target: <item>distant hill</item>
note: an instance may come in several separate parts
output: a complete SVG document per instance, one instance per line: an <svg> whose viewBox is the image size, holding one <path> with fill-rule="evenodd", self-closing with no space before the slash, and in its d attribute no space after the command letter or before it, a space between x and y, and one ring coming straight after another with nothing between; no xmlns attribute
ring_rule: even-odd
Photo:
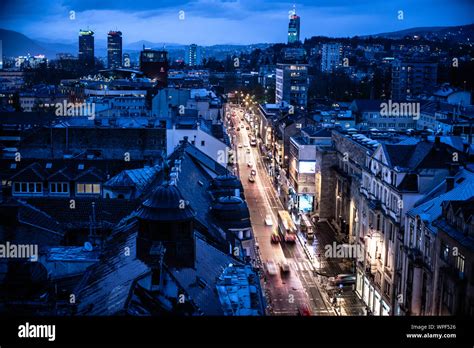
<svg viewBox="0 0 474 348"><path fill-rule="evenodd" d="M146 48L161 49L164 47L167 48L183 48L187 45L184 45L176 43L167 43L163 42L157 43L144 40L140 40L140 41L135 42L124 45L124 49L134 51L142 51L144 45Z"/></svg>
<svg viewBox="0 0 474 348"><path fill-rule="evenodd" d="M3 56L10 57L29 54L33 55L40 54L44 54L48 56L54 56L55 52L42 46L33 40L22 34L11 30L0 29L0 40L2 40Z"/></svg>
<svg viewBox="0 0 474 348"><path fill-rule="evenodd" d="M3 43L3 56L10 57L29 54L33 55L38 54L43 54L50 58L55 58L57 53L69 53L75 55L78 53L78 43L73 41L59 43L49 39L31 39L20 33L12 30L0 29L0 39ZM377 37L390 38L394 39L417 35L429 39L437 39L448 40L454 42L474 42L474 23L469 25L445 27L423 27L406 29L400 31L361 36L362 38L373 37ZM216 55L225 57L226 52L243 51L247 51L257 48L265 48L271 45L267 43L259 43L248 45L226 44L219 44L205 47L208 56ZM143 46L148 48L174 50L183 50L187 45L177 43L155 42L141 40L139 41L126 44L123 46L124 52L137 52L142 50ZM106 57L106 40L101 38L95 38L95 55L101 57Z"/></svg>
<svg viewBox="0 0 474 348"><path fill-rule="evenodd" d="M450 41L459 42L468 42L468 38L471 43L474 38L474 24L469 24L469 25L441 27L422 27L412 28L394 32L383 33L372 35L366 35L361 37L381 37L395 39L403 38L407 36L417 36L424 37L430 39L445 39Z"/></svg>

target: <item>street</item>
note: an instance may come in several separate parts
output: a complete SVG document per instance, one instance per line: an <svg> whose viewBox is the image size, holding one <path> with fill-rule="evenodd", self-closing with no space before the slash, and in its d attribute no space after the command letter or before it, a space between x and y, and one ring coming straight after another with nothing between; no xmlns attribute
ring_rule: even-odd
<svg viewBox="0 0 474 348"><path fill-rule="evenodd" d="M268 315L295 315L305 313L304 309L309 309L312 315L365 315L364 307L354 293L351 287L342 289L332 288L328 285L328 277L343 273L351 273L351 266L341 260L329 260L324 257L324 246L333 243L335 236L328 223L324 222L317 223L316 228L315 240L308 243L303 234L299 233L296 243L290 244L284 242L276 243L271 243L271 235L278 227L278 211L284 208L272 184L272 179L267 172L258 147L250 146L250 131L244 117L244 110L233 106L229 114L236 113L231 119L236 129L228 131L232 139L238 165L236 171L242 182L250 214L253 230L264 272L263 284L268 305ZM270 275L265 264L271 259L279 266L285 260L290 267L290 272L281 272L279 268L276 274ZM252 168L257 172L252 183L249 178ZM271 215L272 226L266 225L265 218ZM333 307L332 300L337 292L337 305Z"/></svg>
<svg viewBox="0 0 474 348"><path fill-rule="evenodd" d="M265 271L265 288L267 292L267 301L271 308L271 314L278 315L297 315L299 308L310 308L312 315L334 315L334 311L323 297L317 283L317 279L313 275L314 267L312 263L307 257L299 243L291 244L284 243L272 244L270 240L273 229L277 228L277 218L278 210L285 210L277 197L270 178L267 174L257 147L250 147L249 142L249 132L245 127L239 131L231 132L235 137L234 145L237 152L238 170L243 185L247 203L249 208L254 235L259 247L260 256L264 266L268 260L273 260L278 264L286 260L290 267L290 271L285 273L279 272L275 275L270 275ZM248 164L249 160L257 173L253 183L248 180L251 169ZM232 119L235 125L241 125L241 113L235 107L236 116ZM266 226L264 221L267 215L271 215L274 226ZM242 147L237 146L242 143Z"/></svg>

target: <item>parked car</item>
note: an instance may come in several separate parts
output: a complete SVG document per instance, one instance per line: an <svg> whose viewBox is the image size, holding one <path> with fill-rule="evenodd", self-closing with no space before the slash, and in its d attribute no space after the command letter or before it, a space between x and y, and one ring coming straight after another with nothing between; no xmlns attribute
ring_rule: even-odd
<svg viewBox="0 0 474 348"><path fill-rule="evenodd" d="M255 181L255 180L254 176L250 175L248 178L248 181L252 183L256 182Z"/></svg>
<svg viewBox="0 0 474 348"><path fill-rule="evenodd" d="M335 277L330 277L328 280L329 284L333 286L340 286L340 285L344 286L348 286L356 283L356 275L354 274L340 274Z"/></svg>
<svg viewBox="0 0 474 348"><path fill-rule="evenodd" d="M277 233L273 233L271 236L271 243L279 243L281 240L280 235Z"/></svg>
<svg viewBox="0 0 474 348"><path fill-rule="evenodd" d="M242 148L242 144L240 142L238 145L238 148Z"/></svg>
<svg viewBox="0 0 474 348"><path fill-rule="evenodd" d="M301 304L303 305L298 306L298 316L311 316L312 314L311 309L305 304Z"/></svg>
<svg viewBox="0 0 474 348"><path fill-rule="evenodd" d="M266 215L265 220L265 225L270 226L274 225L273 224L272 218L271 215Z"/></svg>
<svg viewBox="0 0 474 348"><path fill-rule="evenodd" d="M256 176L256 170L254 169L251 170L251 175Z"/></svg>
<svg viewBox="0 0 474 348"><path fill-rule="evenodd" d="M277 273L277 267L275 261L271 260L268 260L266 266L267 266L267 270L270 275L276 275Z"/></svg>

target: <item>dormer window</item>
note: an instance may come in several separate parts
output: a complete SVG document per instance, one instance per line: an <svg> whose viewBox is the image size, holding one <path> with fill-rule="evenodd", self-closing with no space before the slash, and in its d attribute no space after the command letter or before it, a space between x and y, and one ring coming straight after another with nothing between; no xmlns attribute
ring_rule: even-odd
<svg viewBox="0 0 474 348"><path fill-rule="evenodd" d="M76 194L100 194L101 192L101 184L99 183L77 183L76 186Z"/></svg>
<svg viewBox="0 0 474 348"><path fill-rule="evenodd" d="M34 194L34 195L43 193L43 183L39 182L15 182L13 185L13 194L16 195L27 195Z"/></svg>
<svg viewBox="0 0 474 348"><path fill-rule="evenodd" d="M65 182L50 182L49 184L49 188L50 194L64 195L69 193L69 183Z"/></svg>

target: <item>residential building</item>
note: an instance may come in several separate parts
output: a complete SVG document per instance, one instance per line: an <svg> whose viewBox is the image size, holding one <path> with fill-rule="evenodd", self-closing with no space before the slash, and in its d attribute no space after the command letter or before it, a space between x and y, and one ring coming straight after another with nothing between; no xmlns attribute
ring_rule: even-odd
<svg viewBox="0 0 474 348"><path fill-rule="evenodd" d="M308 66L305 64L284 64L278 63L276 70L276 84L275 97L276 103L280 103L283 101L290 103L295 108L305 109L307 105L309 80L308 79Z"/></svg>
<svg viewBox="0 0 474 348"><path fill-rule="evenodd" d="M186 47L185 63L189 66L193 67L194 66L198 66L202 65L203 57L202 47L199 46L195 44L192 44Z"/></svg>
<svg viewBox="0 0 474 348"><path fill-rule="evenodd" d="M437 63L418 59L395 59L392 63L392 100L401 101L415 97L423 93L427 93L431 89L436 86L437 80Z"/></svg>
<svg viewBox="0 0 474 348"><path fill-rule="evenodd" d="M341 67L342 63L342 45L338 43L329 43L322 45L321 68L321 72L332 72L337 68Z"/></svg>

